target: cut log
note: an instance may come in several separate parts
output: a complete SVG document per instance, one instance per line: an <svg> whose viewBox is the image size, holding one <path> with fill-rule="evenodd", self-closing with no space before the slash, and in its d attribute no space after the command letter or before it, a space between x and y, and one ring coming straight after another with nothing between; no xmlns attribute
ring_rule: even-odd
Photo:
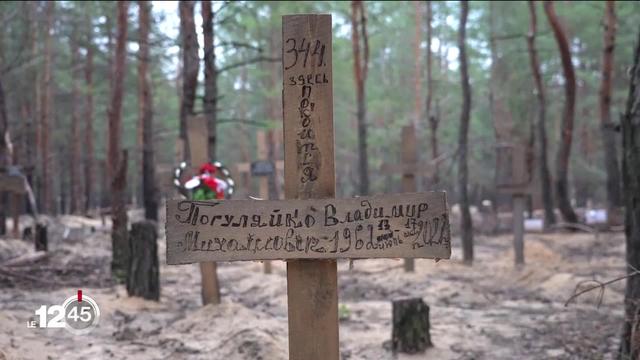
<svg viewBox="0 0 640 360"><path fill-rule="evenodd" d="M38 251L48 251L48 245L47 226L43 224L36 224L35 239L35 250Z"/></svg>
<svg viewBox="0 0 640 360"><path fill-rule="evenodd" d="M27 264L31 264L39 261L48 257L48 253L43 251L39 251L34 253L28 253L11 259L3 263L2 266L7 267L12 267L21 266Z"/></svg>
<svg viewBox="0 0 640 360"><path fill-rule="evenodd" d="M396 300L392 302L393 307L392 332L392 349L394 353L397 352L412 354L424 352L427 348L433 346L430 335L429 308L421 298L410 298L408 299Z"/></svg>
<svg viewBox="0 0 640 360"><path fill-rule="evenodd" d="M159 300L160 293L159 276L159 266L157 244L157 234L156 225L154 221L145 220L133 224L129 234L130 255L129 260L128 274L126 284L127 291L129 296L136 296L151 300Z"/></svg>

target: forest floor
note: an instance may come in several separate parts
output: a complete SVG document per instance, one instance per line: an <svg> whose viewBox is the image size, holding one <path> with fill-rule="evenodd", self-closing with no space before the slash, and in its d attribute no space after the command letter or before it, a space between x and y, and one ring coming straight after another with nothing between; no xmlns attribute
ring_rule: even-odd
<svg viewBox="0 0 640 360"><path fill-rule="evenodd" d="M578 282L589 279L608 280L624 274L624 235L620 233L570 233L536 234L526 234L526 265L520 268L513 266L512 237L507 235L475 237L475 260L472 267L462 264L459 238L455 238L452 260L445 261L416 260L416 273L405 273L400 260L358 260L350 270L348 261L339 263L340 349L342 359L588 359L613 358L618 346L618 336L622 321L624 281L609 285L599 308L597 290L586 294L568 306L564 306ZM33 252L33 244L20 240L0 240L0 359L273 359L286 359L288 337L285 263L273 261L273 274L264 274L260 262L221 263L218 268L223 302L220 306L201 306L198 265L166 266L164 233L158 239L161 262L161 300L157 302L127 297L123 285L114 285L110 279L110 236L99 220L70 216L50 219L50 252L48 257L18 266L2 266L8 259ZM430 307L432 348L419 355L393 355L388 345L391 334L391 299L421 296ZM97 301L101 312L100 325L90 335L74 336L61 329L30 329L26 325L41 305L61 304L65 299L76 294L78 288Z"/></svg>

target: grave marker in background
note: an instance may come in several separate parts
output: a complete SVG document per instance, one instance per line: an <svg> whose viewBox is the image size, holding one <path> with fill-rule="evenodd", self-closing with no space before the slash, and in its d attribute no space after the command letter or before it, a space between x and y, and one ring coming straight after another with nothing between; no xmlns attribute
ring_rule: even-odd
<svg viewBox="0 0 640 360"><path fill-rule="evenodd" d="M198 167L209 161L208 140L208 127L206 118L203 116L193 116L188 119L187 124L187 131L190 159L190 164L197 173ZM217 273L217 263L209 261L200 263L201 281L201 293L203 305L210 304L216 304L220 303L220 298L219 285ZM169 214L167 214L167 221L169 221Z"/></svg>

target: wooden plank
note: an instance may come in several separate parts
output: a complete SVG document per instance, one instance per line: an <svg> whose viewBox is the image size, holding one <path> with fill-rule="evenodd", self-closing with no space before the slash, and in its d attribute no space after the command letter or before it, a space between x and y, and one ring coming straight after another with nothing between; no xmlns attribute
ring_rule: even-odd
<svg viewBox="0 0 640 360"><path fill-rule="evenodd" d="M191 166L196 169L205 162L209 161L208 150L208 126L205 116L193 116L188 119L187 126L187 132L189 147ZM213 262L204 262L200 264L201 280L201 293L203 304L220 304L220 297L217 273L217 264Z"/></svg>
<svg viewBox="0 0 640 360"><path fill-rule="evenodd" d="M414 125L407 125L402 128L401 136L402 138L402 158L401 160L403 165L415 165L417 162L417 141ZM415 172L413 171L409 172L405 171L402 177L402 192L415 192L417 188ZM407 257L404 261L404 268L406 272L411 272L415 271L415 266L413 258Z"/></svg>
<svg viewBox="0 0 640 360"><path fill-rule="evenodd" d="M176 199L167 201L167 264L177 264L210 261L266 260L275 259L395 258L437 258L442 259L450 257L450 235L445 192L424 192L364 197L349 199L195 201Z"/></svg>
<svg viewBox="0 0 640 360"><path fill-rule="evenodd" d="M4 174L0 174L0 191L4 191L17 194L25 194L26 192L25 179L21 176L17 176Z"/></svg>
<svg viewBox="0 0 640 360"><path fill-rule="evenodd" d="M331 198L335 196L335 182L332 77L332 15L289 15L282 18L283 92L283 131L285 155L285 199ZM292 261L287 264L289 342L289 359L322 360L339 360L339 350L337 264L335 260L327 261ZM296 49L304 48L305 42L309 45L311 53L300 54Z"/></svg>

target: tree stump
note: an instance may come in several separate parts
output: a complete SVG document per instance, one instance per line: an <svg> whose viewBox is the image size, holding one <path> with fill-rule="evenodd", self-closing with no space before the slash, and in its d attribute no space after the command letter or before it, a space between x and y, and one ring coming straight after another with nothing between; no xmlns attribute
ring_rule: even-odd
<svg viewBox="0 0 640 360"><path fill-rule="evenodd" d="M429 307L421 298L411 298L409 299L396 300L392 302L393 307L392 332L392 348L393 352L401 352L411 354L423 352L429 347L433 346L430 336Z"/></svg>
<svg viewBox="0 0 640 360"><path fill-rule="evenodd" d="M132 224L129 236L129 243L130 251L128 271L126 285L127 291L129 296L137 296L152 300L158 300L160 295L159 274L159 266L157 244L157 232L155 222L146 220Z"/></svg>
<svg viewBox="0 0 640 360"><path fill-rule="evenodd" d="M35 237L35 250L38 251L48 251L48 245L47 226L43 224L36 224Z"/></svg>

